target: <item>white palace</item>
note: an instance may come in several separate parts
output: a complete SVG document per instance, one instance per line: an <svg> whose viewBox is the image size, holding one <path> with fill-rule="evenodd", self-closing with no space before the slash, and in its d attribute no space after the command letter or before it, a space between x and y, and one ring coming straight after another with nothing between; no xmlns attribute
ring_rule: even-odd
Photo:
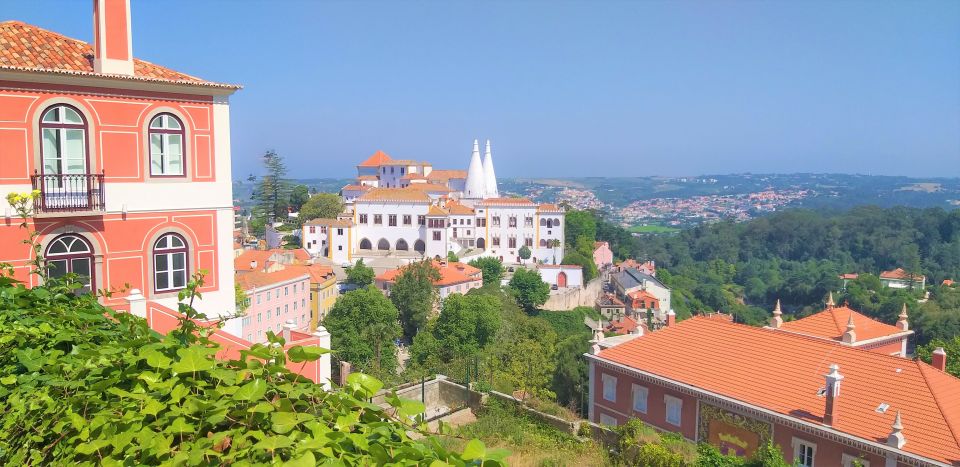
<svg viewBox="0 0 960 467"><path fill-rule="evenodd" d="M521 262L520 247L527 246L531 251L531 257L523 262L541 262L547 264L559 264L564 254L564 209L554 204L537 204L527 198L500 197L489 141L482 162L478 143L475 139L468 170L434 170L429 162L393 159L380 150L357 166L358 174L355 183L344 187L340 193L346 204L345 211L335 219L315 219L304 224L302 234L303 246L315 257L325 257L337 264L351 263L357 260L389 256L406 259L443 258L451 251L465 261L481 256L496 257L509 264Z"/></svg>

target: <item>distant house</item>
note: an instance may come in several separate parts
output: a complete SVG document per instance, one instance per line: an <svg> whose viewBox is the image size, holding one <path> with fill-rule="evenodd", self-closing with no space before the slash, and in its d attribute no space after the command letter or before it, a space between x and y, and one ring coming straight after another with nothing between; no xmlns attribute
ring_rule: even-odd
<svg viewBox="0 0 960 467"><path fill-rule="evenodd" d="M611 283L618 298L626 304L628 313L635 316L641 313L646 314L647 309L652 309L657 320L662 321L666 319L666 312L671 310L671 290L655 277L633 268L628 268L611 275Z"/></svg>
<svg viewBox="0 0 960 467"><path fill-rule="evenodd" d="M466 294L469 290L482 287L482 273L480 269L461 262L431 261L432 266L440 273L440 278L433 282L441 300L453 293ZM389 296L390 289L406 266L386 271L376 277L376 286Z"/></svg>
<svg viewBox="0 0 960 467"><path fill-rule="evenodd" d="M542 264L537 266L539 272L543 281L558 289L582 287L584 285L582 267L578 265L548 265Z"/></svg>
<svg viewBox="0 0 960 467"><path fill-rule="evenodd" d="M613 294L603 294L598 297L595 306L596 310L605 318L609 320L616 320L620 319L626 315L626 305Z"/></svg>
<svg viewBox="0 0 960 467"><path fill-rule="evenodd" d="M911 274L900 267L890 271L882 271L879 277L881 284L887 287L894 288L917 288L922 289L925 287L926 277L920 274Z"/></svg>
<svg viewBox="0 0 960 467"><path fill-rule="evenodd" d="M605 330L608 333L616 335L635 334L645 334L643 330L638 330L642 325L636 320L628 316L624 316L617 320L611 321Z"/></svg>
<svg viewBox="0 0 960 467"><path fill-rule="evenodd" d="M850 281L853 281L858 279L859 278L859 274L855 273L844 273L846 274L841 274L838 276L843 282L842 286L845 290Z"/></svg>
<svg viewBox="0 0 960 467"><path fill-rule="evenodd" d="M593 254L594 261L598 269L604 269L604 268L612 265L613 259L613 254L608 242L595 242Z"/></svg>
<svg viewBox="0 0 960 467"><path fill-rule="evenodd" d="M287 268L266 272L258 270L237 274L236 282L245 293L249 304L242 320L242 337L251 342L267 342L267 331L272 331L279 335L284 324L289 320L295 325L295 329L306 331L310 328L311 312L309 300L310 274L303 268Z"/></svg>
<svg viewBox="0 0 960 467"><path fill-rule="evenodd" d="M784 322L778 301L768 327L777 330L831 341L888 355L906 357L908 338L915 333L909 329L905 304L896 325L890 325L870 318L846 306L835 306L831 295L825 309L812 315L794 321Z"/></svg>
<svg viewBox="0 0 960 467"><path fill-rule="evenodd" d="M956 283L954 280L950 279L944 279L941 284L942 286L949 287L953 287Z"/></svg>
<svg viewBox="0 0 960 467"><path fill-rule="evenodd" d="M652 261L639 262L632 259L627 259L617 264L617 271L624 271L628 269L635 269L645 274L652 276L656 276L656 271L655 262L651 260Z"/></svg>

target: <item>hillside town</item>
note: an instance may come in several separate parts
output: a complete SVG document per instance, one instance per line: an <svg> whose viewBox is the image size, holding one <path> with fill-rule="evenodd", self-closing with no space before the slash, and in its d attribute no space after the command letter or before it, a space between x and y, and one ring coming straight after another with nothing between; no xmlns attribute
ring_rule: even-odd
<svg viewBox="0 0 960 467"><path fill-rule="evenodd" d="M373 147L355 155L356 177L336 193L315 193L293 181L281 155L268 150L251 199L239 203L234 194L231 99L243 86L206 80L134 57L131 0L93 0L93 44L17 20L0 22L0 180L7 204L0 232L0 454L3 465L431 465L922 466L960 466L960 263L960 211L867 208L828 215L783 209L813 194L807 189L770 189L744 194L645 199L614 212L591 191L563 186L553 200L507 194L498 180L492 141L475 139L451 150L464 165L440 169L414 154L391 155ZM708 226L678 235L633 236L624 228L649 223L679 227L722 219L742 221L737 225Z"/></svg>

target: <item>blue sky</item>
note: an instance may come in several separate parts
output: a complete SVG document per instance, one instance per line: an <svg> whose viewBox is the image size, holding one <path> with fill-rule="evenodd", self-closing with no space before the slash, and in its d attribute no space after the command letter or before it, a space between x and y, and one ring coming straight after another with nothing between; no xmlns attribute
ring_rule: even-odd
<svg viewBox="0 0 960 467"><path fill-rule="evenodd" d="M235 178L258 170L257 157L270 147L284 155L297 178L353 176L355 164L380 148L395 157L428 160L442 168L466 168L473 138L491 138L499 176L632 176L748 172L838 172L926 176L960 176L960 1L802 1L468 2L158 1L132 0L135 56L211 80L242 84L245 88L232 97L232 135ZM0 1L0 18L21 20L87 41L91 40L91 1L73 0Z"/></svg>

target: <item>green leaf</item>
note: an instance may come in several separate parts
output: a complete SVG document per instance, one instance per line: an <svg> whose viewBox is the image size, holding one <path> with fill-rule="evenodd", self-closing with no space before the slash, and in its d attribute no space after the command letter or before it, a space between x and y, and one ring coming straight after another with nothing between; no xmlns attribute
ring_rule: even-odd
<svg viewBox="0 0 960 467"><path fill-rule="evenodd" d="M0 384L7 385L12 385L16 383L17 379L16 375L9 375L2 378L0 378Z"/></svg>
<svg viewBox="0 0 960 467"><path fill-rule="evenodd" d="M478 460L483 459L486 453L485 446L483 442L477 439L473 439L467 443L462 454L462 458L466 460Z"/></svg>
<svg viewBox="0 0 960 467"><path fill-rule="evenodd" d="M403 417L412 417L420 414L425 412L426 407L423 403L419 401L406 399L402 399L400 407L398 409L398 414Z"/></svg>
<svg viewBox="0 0 960 467"><path fill-rule="evenodd" d="M17 350L15 353L20 364L24 366L30 372L36 371L42 367L44 359L44 355L40 350L31 348Z"/></svg>
<svg viewBox="0 0 960 467"><path fill-rule="evenodd" d="M362 373L351 373L347 378L348 384L359 386L365 393L365 398L373 397L383 386L383 383L376 378Z"/></svg>
<svg viewBox="0 0 960 467"><path fill-rule="evenodd" d="M208 370L214 367L215 363L209 356L209 350L198 346L193 346L186 348L178 349L177 353L180 358L177 362L172 365L172 370L181 374Z"/></svg>
<svg viewBox="0 0 960 467"><path fill-rule="evenodd" d="M164 431L170 433L179 433L190 432L194 431L194 426L186 421L184 417L179 417L173 421Z"/></svg>
<svg viewBox="0 0 960 467"><path fill-rule="evenodd" d="M296 363L308 361L316 361L324 354L330 353L330 350L314 346L305 347L298 345L290 348L287 352L290 361Z"/></svg>
<svg viewBox="0 0 960 467"><path fill-rule="evenodd" d="M264 438L254 445L255 448L264 449L270 451L275 451L275 450L291 446L292 442L289 437L281 435L276 435Z"/></svg>
<svg viewBox="0 0 960 467"><path fill-rule="evenodd" d="M162 410L167 407L159 401L151 398L146 402L140 412L147 415L151 415L155 416Z"/></svg>
<svg viewBox="0 0 960 467"><path fill-rule="evenodd" d="M289 432L300 423L311 420L314 417L308 414L288 412L275 412L271 414L272 430L277 433L284 434Z"/></svg>
<svg viewBox="0 0 960 467"><path fill-rule="evenodd" d="M312 467L318 464L312 452L308 451L301 456L297 458L283 463L282 466L287 467Z"/></svg>
<svg viewBox="0 0 960 467"><path fill-rule="evenodd" d="M273 405L267 402L260 402L254 406L248 409L247 411L253 413L268 413L274 411L275 409Z"/></svg>
<svg viewBox="0 0 960 467"><path fill-rule="evenodd" d="M263 398L266 392L267 386L265 380L257 378L259 379L254 379L240 387L232 397L234 400L249 401L255 401Z"/></svg>

